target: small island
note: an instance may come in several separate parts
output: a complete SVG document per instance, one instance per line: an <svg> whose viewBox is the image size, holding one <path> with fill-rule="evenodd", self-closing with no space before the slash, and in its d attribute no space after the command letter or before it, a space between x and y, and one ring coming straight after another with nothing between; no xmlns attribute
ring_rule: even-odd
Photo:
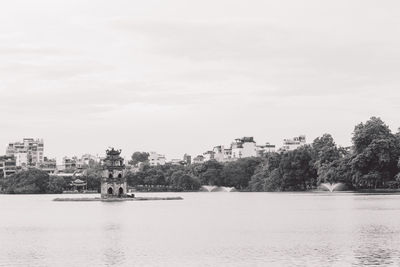
<svg viewBox="0 0 400 267"><path fill-rule="evenodd" d="M178 197L137 197L133 194L127 194L127 183L125 175L125 170L124 159L120 155L122 150L116 150L113 148L106 150L106 158L104 159L102 176L101 179L101 197L87 198L89 197L81 198L57 198L53 201L99 201L108 202L131 201L158 200L181 200L184 198Z"/></svg>

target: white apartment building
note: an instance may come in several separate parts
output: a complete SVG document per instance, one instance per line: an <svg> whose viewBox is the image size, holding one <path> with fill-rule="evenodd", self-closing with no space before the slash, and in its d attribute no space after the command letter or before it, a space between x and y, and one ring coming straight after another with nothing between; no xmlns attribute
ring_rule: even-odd
<svg viewBox="0 0 400 267"><path fill-rule="evenodd" d="M165 155L162 155L155 152L151 152L149 153L149 157L148 159L151 166L161 165L165 165L166 161L166 159Z"/></svg>
<svg viewBox="0 0 400 267"><path fill-rule="evenodd" d="M193 164L197 164L205 162L204 161L204 157L201 155L199 155L193 158Z"/></svg>
<svg viewBox="0 0 400 267"><path fill-rule="evenodd" d="M223 145L219 145L221 146L216 146L214 147L212 152L214 153L214 159L219 162L224 162L225 156L225 150Z"/></svg>
<svg viewBox="0 0 400 267"><path fill-rule="evenodd" d="M257 146L255 141L253 137L241 137L243 138L238 138L231 144L230 148L225 148L223 145L215 146L212 151L208 151L203 154L203 160L206 161L213 159L219 162L224 162L233 161L241 158L252 157L260 156L261 157L267 153L275 151L275 146L268 143L264 144L266 145ZM201 159L197 159L198 161Z"/></svg>
<svg viewBox="0 0 400 267"><path fill-rule="evenodd" d="M74 169L72 170L78 169L82 169L89 165L92 161L96 163L100 163L101 162L101 158L100 157L89 154L84 154L79 158L76 156L71 157L65 156L62 160L62 164L57 166L57 169L60 171L69 170Z"/></svg>
<svg viewBox="0 0 400 267"><path fill-rule="evenodd" d="M212 151L208 151L204 153L203 152L204 161L208 161L214 159L214 152Z"/></svg>
<svg viewBox="0 0 400 267"><path fill-rule="evenodd" d="M181 159L171 159L169 162L170 164L175 165L185 165L187 164L186 161L185 161Z"/></svg>
<svg viewBox="0 0 400 267"><path fill-rule="evenodd" d="M232 158L236 159L250 157L256 157L257 155L257 150L256 143L253 138L254 137L244 137L242 138L238 138L231 144L232 154Z"/></svg>
<svg viewBox="0 0 400 267"><path fill-rule="evenodd" d="M283 146L279 150L286 151L294 150L303 145L306 144L306 136L304 135L299 135L299 136L288 139L284 139L283 142Z"/></svg>
<svg viewBox="0 0 400 267"><path fill-rule="evenodd" d="M21 151L19 152L14 154L14 156L16 160L16 166L20 167L24 167L28 166L28 153L25 151Z"/></svg>
<svg viewBox="0 0 400 267"><path fill-rule="evenodd" d="M266 154L268 153L275 152L275 145L269 144L271 143L267 143L264 145L256 146L257 151L257 155L258 157L262 157Z"/></svg>
<svg viewBox="0 0 400 267"><path fill-rule="evenodd" d="M49 159L46 157L44 157L44 159L43 163L39 164L41 165L39 166L41 170L46 172L51 175L55 174L57 171L57 164L56 159Z"/></svg>
<svg viewBox="0 0 400 267"><path fill-rule="evenodd" d="M16 171L16 162L14 157L12 156L0 156L0 179L4 177L4 178L15 173Z"/></svg>
<svg viewBox="0 0 400 267"><path fill-rule="evenodd" d="M35 166L39 165L39 164L43 163L44 157L44 144L43 139L24 138L22 142L13 142L8 144L6 151L6 156L14 156L16 159L16 163L18 167Z"/></svg>

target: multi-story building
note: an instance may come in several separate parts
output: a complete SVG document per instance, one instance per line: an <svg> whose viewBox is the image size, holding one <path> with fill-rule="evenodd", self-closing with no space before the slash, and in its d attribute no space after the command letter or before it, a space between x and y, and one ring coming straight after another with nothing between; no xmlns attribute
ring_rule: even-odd
<svg viewBox="0 0 400 267"><path fill-rule="evenodd" d="M219 162L225 162L233 160L232 155L232 149L230 148L224 148L224 146L223 145L219 145L214 147L212 152L214 153L214 159Z"/></svg>
<svg viewBox="0 0 400 267"><path fill-rule="evenodd" d="M214 147L212 153L213 151L213 156L215 160L219 162L223 162L225 158L224 152L225 152L224 146L223 145L219 145Z"/></svg>
<svg viewBox="0 0 400 267"><path fill-rule="evenodd" d="M78 167L78 158L76 156L70 157L65 156L62 160L62 165L57 167L60 170L76 170Z"/></svg>
<svg viewBox="0 0 400 267"><path fill-rule="evenodd" d="M262 157L268 153L275 152L275 145L269 144L271 143L267 143L264 145L256 146L257 154L258 157Z"/></svg>
<svg viewBox="0 0 400 267"><path fill-rule="evenodd" d="M241 158L254 157L258 156L261 157L267 153L275 151L275 146L268 143L264 144L266 145L257 146L255 141L253 137L241 137L243 138L238 138L231 144L230 148L225 148L223 145L215 146L212 151L208 151L203 154L203 160L206 161L211 160L215 160L219 162L224 162L233 161Z"/></svg>
<svg viewBox="0 0 400 267"><path fill-rule="evenodd" d="M203 153L204 161L207 161L215 159L215 157L214 159L215 153L212 151L207 151Z"/></svg>
<svg viewBox="0 0 400 267"><path fill-rule="evenodd" d="M190 165L191 163L191 156L187 154L184 154L183 159L184 162L185 160L186 164L186 165Z"/></svg>
<svg viewBox="0 0 400 267"><path fill-rule="evenodd" d="M186 161L185 161L181 159L171 159L169 162L170 164L175 165L181 165L183 166L187 164Z"/></svg>
<svg viewBox="0 0 400 267"><path fill-rule="evenodd" d="M90 154L85 154L79 159L80 165L90 165L92 163L100 163L101 160L99 156L95 156Z"/></svg>
<svg viewBox="0 0 400 267"><path fill-rule="evenodd" d="M6 156L15 156L17 166L19 167L36 166L43 162L44 158L44 144L43 139L24 138L22 142L13 142L8 144L6 151Z"/></svg>
<svg viewBox="0 0 400 267"><path fill-rule="evenodd" d="M7 176L11 175L15 173L17 168L16 163L15 157L13 156L9 156L5 155L7 156L0 156L0 178L3 178Z"/></svg>
<svg viewBox="0 0 400 267"><path fill-rule="evenodd" d="M149 157L148 159L151 166L161 165L165 165L166 161L165 155L162 155L155 152L151 152L149 153Z"/></svg>
<svg viewBox="0 0 400 267"><path fill-rule="evenodd" d="M65 156L62 160L62 164L57 166L57 170L61 171L70 170L68 171L75 170L81 170L91 166L91 164L97 163L101 163L102 159L100 157L89 154L84 154L79 158L76 156L71 157Z"/></svg>
<svg viewBox="0 0 400 267"><path fill-rule="evenodd" d="M231 144L232 154L232 158L236 159L249 157L253 157L257 156L257 152L256 143L253 138L254 137L244 137L242 138L238 138Z"/></svg>
<svg viewBox="0 0 400 267"><path fill-rule="evenodd" d="M55 174L57 170L57 164L56 159L49 159L46 157L44 157L44 159L42 163L39 166L41 170L47 172L49 174Z"/></svg>
<svg viewBox="0 0 400 267"><path fill-rule="evenodd" d="M288 139L284 139L283 142L283 146L279 149L282 151L287 151L294 150L303 145L306 144L306 136L304 135L299 135L299 136Z"/></svg>
<svg viewBox="0 0 400 267"><path fill-rule="evenodd" d="M224 151L224 161L231 161L233 160L232 155L232 149L230 148L225 148Z"/></svg>
<svg viewBox="0 0 400 267"><path fill-rule="evenodd" d="M199 155L194 158L193 159L193 164L197 164L205 162L204 161L204 157L201 155Z"/></svg>

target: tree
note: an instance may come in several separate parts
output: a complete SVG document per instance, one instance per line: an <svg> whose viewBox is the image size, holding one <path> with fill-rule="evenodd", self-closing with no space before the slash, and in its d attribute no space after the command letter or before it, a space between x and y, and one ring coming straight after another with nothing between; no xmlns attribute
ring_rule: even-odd
<svg viewBox="0 0 400 267"><path fill-rule="evenodd" d="M164 173L160 167L161 166L155 166L147 169L143 181L145 185L165 185L166 183L166 181Z"/></svg>
<svg viewBox="0 0 400 267"><path fill-rule="evenodd" d="M340 158L340 152L335 143L333 137L329 134L325 134L321 137L319 137L314 140L312 144L313 156L313 157L315 161L315 167L318 168L325 164L330 163Z"/></svg>
<svg viewBox="0 0 400 267"><path fill-rule="evenodd" d="M101 166L99 165L94 165L93 168L90 168L85 171L85 174L83 178L86 180L87 184L87 189L89 190L93 190L100 191L101 183L102 172L103 170Z"/></svg>
<svg viewBox="0 0 400 267"><path fill-rule="evenodd" d="M258 165L249 183L249 191L279 191L283 190L283 178L281 172L279 168L283 153L269 153L263 162Z"/></svg>
<svg viewBox="0 0 400 267"><path fill-rule="evenodd" d="M143 163L148 161L149 155L149 153L145 152L137 152L139 151L132 153L131 160L130 159L129 163L135 166L139 163Z"/></svg>
<svg viewBox="0 0 400 267"><path fill-rule="evenodd" d="M272 171L265 180L264 189L266 191L284 191L284 187L283 183L282 174L280 171L281 170L277 168Z"/></svg>
<svg viewBox="0 0 400 267"><path fill-rule="evenodd" d="M238 189L244 189L249 186L249 182L254 174L257 168L263 160L261 158L253 157L248 158L244 158L240 159L234 162L228 162L223 166L223 170L221 174L223 178L223 185L226 186L234 187Z"/></svg>
<svg viewBox="0 0 400 267"><path fill-rule="evenodd" d="M350 155L346 155L328 164L324 164L321 168L318 169L318 178L319 182L336 183L340 182L346 184L350 187L352 187L353 181L355 177L351 166L352 156Z"/></svg>
<svg viewBox="0 0 400 267"><path fill-rule="evenodd" d="M253 192L260 192L265 191L265 181L269 175L266 173L267 171L263 169L255 172L255 174L250 178L248 189Z"/></svg>
<svg viewBox="0 0 400 267"><path fill-rule="evenodd" d="M49 179L49 184L48 193L62 193L67 187L67 183L63 177L59 176L50 176Z"/></svg>
<svg viewBox="0 0 400 267"><path fill-rule="evenodd" d="M198 178L186 173L182 170L178 170L172 174L171 180L174 187L182 190L186 190L194 191L192 190L197 190L201 187L200 181Z"/></svg>
<svg viewBox="0 0 400 267"><path fill-rule="evenodd" d="M354 177L355 186L371 188L376 188L379 186L384 186L388 181L393 180L398 171L397 165L400 154L400 142L396 135L392 134L389 128L380 118L373 117L364 124L361 123L356 126L353 135L352 139L354 147L354 157L351 163L352 167L355 172Z"/></svg>
<svg viewBox="0 0 400 267"><path fill-rule="evenodd" d="M193 170L198 173L193 175L199 177L200 180L202 185L211 185L222 186L223 184L223 178L222 173L223 165L218 162L214 160L209 160L211 161L207 161L199 166L195 167Z"/></svg>
<svg viewBox="0 0 400 267"><path fill-rule="evenodd" d="M308 145L304 145L292 151L288 151L283 153L282 158L280 162L279 169L280 169L278 174L282 175L283 181L282 190L304 190L309 189L315 186L316 182L317 173L315 168L312 163L312 147Z"/></svg>
<svg viewBox="0 0 400 267"><path fill-rule="evenodd" d="M333 176L335 173L331 171L331 167L330 167L332 163L340 158L342 154L340 150L337 147L334 141L332 136L329 134L324 134L323 136L315 139L312 144L312 154L313 160L312 164L317 171L318 178L317 179L317 184L324 182L328 182L333 183L337 178Z"/></svg>
<svg viewBox="0 0 400 267"><path fill-rule="evenodd" d="M6 193L25 194L32 194L49 193L49 181L50 183L49 175L45 172L38 169L29 169L29 170L16 173L8 177L6 177L3 184L4 188L3 188Z"/></svg>

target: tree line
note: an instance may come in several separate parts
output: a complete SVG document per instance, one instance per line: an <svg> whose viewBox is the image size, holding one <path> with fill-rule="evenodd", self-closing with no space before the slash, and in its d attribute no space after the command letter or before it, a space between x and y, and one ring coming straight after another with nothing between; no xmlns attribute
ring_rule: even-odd
<svg viewBox="0 0 400 267"><path fill-rule="evenodd" d="M133 170L127 170L126 175L128 185L142 191L198 191L202 185L209 185L233 187L241 191L300 191L316 189L321 183L344 183L350 189L357 190L361 189L400 188L400 132L392 133L388 126L379 118L373 117L366 122L355 126L352 137L352 146L347 148L337 146L332 136L327 134L317 138L310 144L304 145L294 150L268 153L262 157L241 158L235 161L222 163L212 160L199 164L191 164L186 166L169 164L154 166L150 166L148 162L149 153L144 152L134 152L129 163L138 167ZM2 184L3 192L10 193L59 193L67 189L71 181L67 178L51 176L37 169L33 169L24 172L20 172L3 179ZM87 182L89 190L100 190L101 166L95 164L87 167L81 179Z"/></svg>
<svg viewBox="0 0 400 267"><path fill-rule="evenodd" d="M230 162L222 163L212 160L199 164L194 164L186 166L165 165L161 166L148 166L147 161L148 155L144 152L135 152L132 156L132 161L136 163L143 163L137 172L128 173L128 182L131 186L160 187L182 190L197 190L202 185L210 185L234 187L239 190L246 191L300 191L316 189L322 183L344 183L351 190L386 188L400 188L400 133L392 133L388 126L379 118L373 117L366 122L355 126L352 137L352 146L347 148L337 146L332 136L327 134L317 138L310 144L302 146L294 150L269 153L261 158L257 157L245 158Z"/></svg>

